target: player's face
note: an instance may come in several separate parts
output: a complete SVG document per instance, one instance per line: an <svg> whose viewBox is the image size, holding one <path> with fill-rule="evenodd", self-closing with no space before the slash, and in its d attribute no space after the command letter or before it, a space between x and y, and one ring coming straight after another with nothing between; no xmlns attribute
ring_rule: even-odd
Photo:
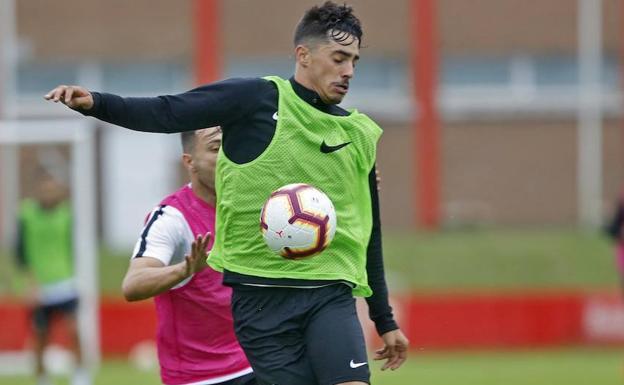
<svg viewBox="0 0 624 385"><path fill-rule="evenodd" d="M197 182L212 190L215 188L215 173L217 156L221 143L222 136L220 128L216 127L201 129L196 132L196 141L192 156L192 171Z"/></svg>
<svg viewBox="0 0 624 385"><path fill-rule="evenodd" d="M328 42L322 42L310 49L309 78L313 85L314 89L325 103L332 104L337 104L341 102L348 92L350 80L353 78L356 63L359 59L359 40L353 36L349 35L342 43L338 43L330 38Z"/></svg>
<svg viewBox="0 0 624 385"><path fill-rule="evenodd" d="M45 177L40 181L38 185L36 194L37 198L42 206L46 208L50 208L54 207L60 203L65 199L65 191L64 186L55 180L49 177Z"/></svg>

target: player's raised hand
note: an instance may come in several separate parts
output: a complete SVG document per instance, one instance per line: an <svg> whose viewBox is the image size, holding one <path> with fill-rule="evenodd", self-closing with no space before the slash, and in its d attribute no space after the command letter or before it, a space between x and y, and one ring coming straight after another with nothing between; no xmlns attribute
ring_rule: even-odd
<svg viewBox="0 0 624 385"><path fill-rule="evenodd" d="M44 99L55 102L55 103L60 102L73 109L79 109L88 110L92 108L94 103L92 95L87 89L79 86L74 86L60 85L44 95Z"/></svg>
<svg viewBox="0 0 624 385"><path fill-rule="evenodd" d="M206 249L208 245L210 238L211 233L207 232L204 236L200 235L197 238L192 244L191 249L191 255L185 256L186 264L186 277L190 276L204 269L207 265L206 261L207 257L207 253Z"/></svg>
<svg viewBox="0 0 624 385"><path fill-rule="evenodd" d="M409 342L400 329L396 329L386 333L381 336L384 342L384 348L376 350L374 360L386 360L386 361L380 370L385 370L389 368L392 370L398 369L407 358L407 354Z"/></svg>

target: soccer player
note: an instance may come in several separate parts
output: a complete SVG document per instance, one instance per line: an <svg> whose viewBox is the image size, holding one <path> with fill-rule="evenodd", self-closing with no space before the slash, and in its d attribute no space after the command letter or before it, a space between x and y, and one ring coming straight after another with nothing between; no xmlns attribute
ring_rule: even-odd
<svg viewBox="0 0 624 385"><path fill-rule="evenodd" d="M28 273L31 293L34 306L32 316L34 336L35 370L38 384L45 385L53 383L46 372L43 360L44 352L48 342L50 323L55 316L63 318L70 337L77 367L72 378L72 385L87 385L91 383L88 371L82 367L82 355L76 317L78 302L78 294L74 277L72 234L72 216L65 185L47 173L38 178L35 199L27 199L22 202L19 212L16 256L20 266Z"/></svg>
<svg viewBox="0 0 624 385"><path fill-rule="evenodd" d="M218 125L223 129L223 145L219 155L216 180L217 206L216 240L207 263L224 272L224 284L233 287L232 308L236 334L261 384L300 385L370 384L370 374L363 333L356 314L354 295L367 297L369 313L385 345L375 353L375 359L385 360L382 369L398 369L407 357L408 341L394 320L384 275L375 164L377 143L382 131L370 118L356 111L347 111L337 106L348 92L360 54L362 27L351 7L328 2L308 9L296 28L294 39L295 73L289 80L274 77L227 80L203 86L183 94L150 98L123 98L115 95L93 92L79 86L59 86L45 95L45 99L64 104L86 115L135 130L151 132L180 132ZM272 191L289 183L306 183L317 187L329 195L337 211L337 232L331 245L318 256L294 260L282 258L269 250L262 239L259 223L261 207Z"/></svg>
<svg viewBox="0 0 624 385"><path fill-rule="evenodd" d="M211 241L210 234L214 234L215 198L214 175L217 155L221 142L221 128L214 127L182 133L183 163L188 172L191 182L167 197L148 215L141 235L136 244L128 271L123 282L123 293L129 302L154 297L158 318L158 332L157 343L162 382L168 385L191 384L256 385L252 370L234 334L230 306L231 288L222 285L222 274L206 265L206 249Z"/></svg>

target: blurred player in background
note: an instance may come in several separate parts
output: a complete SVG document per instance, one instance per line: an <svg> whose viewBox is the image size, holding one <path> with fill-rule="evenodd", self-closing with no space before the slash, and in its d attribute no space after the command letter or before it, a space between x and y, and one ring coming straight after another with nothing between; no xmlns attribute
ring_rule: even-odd
<svg viewBox="0 0 624 385"><path fill-rule="evenodd" d="M236 334L261 384L302 385L365 384L370 382L370 373L363 333L356 314L354 295L367 297L370 315L385 346L375 353L375 359L386 361L381 369L398 369L406 358L408 342L395 321L389 304L383 264L377 185L375 174L376 146L382 131L370 118L356 111L347 111L337 106L347 94L359 55L362 36L361 24L351 7L328 2L307 11L295 30L295 75L288 80L275 77L228 80L203 86L184 94L151 98L123 98L115 95L92 92L78 86L59 86L45 95L45 99L63 103L87 115L134 130L152 132L179 132L219 125L223 131L223 144L217 167L217 233L209 264L224 271L224 283L233 287L232 306ZM260 209L271 192L289 183L308 183L328 193L333 202L338 218L336 235L331 245L316 257L295 260L286 259L271 252L264 243L259 226Z"/></svg>
<svg viewBox="0 0 624 385"><path fill-rule="evenodd" d="M123 282L123 292L127 300L132 301L155 297L158 320L158 330L157 343L162 382L168 385L193 384L252 385L256 384L252 370L234 334L230 305L232 289L222 285L222 275L206 265L206 248L211 246L211 235L215 228L215 169L217 156L221 143L221 128L215 127L182 133L183 163L188 172L191 183L165 198L147 217L145 226L135 247L128 271Z"/></svg>
<svg viewBox="0 0 624 385"><path fill-rule="evenodd" d="M609 235L615 242L615 255L623 296L624 294L624 188L617 202L615 211L612 219L608 225L606 230Z"/></svg>
<svg viewBox="0 0 624 385"><path fill-rule="evenodd" d="M72 216L66 188L61 182L47 174L43 174L38 180L35 198L23 200L19 211L17 245L16 255L20 266L27 272L30 289L30 299L33 305L32 316L34 335L35 369L38 384L43 385L52 383L44 365L44 353L48 340L51 321L56 317L63 318L69 335L70 335L77 366L72 379L72 385L86 385L91 383L88 371L82 367L82 357L77 322L78 294L74 277L72 230Z"/></svg>

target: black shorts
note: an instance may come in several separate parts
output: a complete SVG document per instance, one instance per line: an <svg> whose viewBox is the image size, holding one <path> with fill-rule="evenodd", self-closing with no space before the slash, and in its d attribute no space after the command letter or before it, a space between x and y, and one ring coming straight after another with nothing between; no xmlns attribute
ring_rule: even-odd
<svg viewBox="0 0 624 385"><path fill-rule="evenodd" d="M354 381L370 382L370 374L364 337L356 312L355 300L352 295L351 288L344 284L335 284L319 288L309 289L243 286L238 284L233 287L232 308L236 335L245 352L260 385L332 385L343 382Z"/></svg>
<svg viewBox="0 0 624 385"><path fill-rule="evenodd" d="M39 306L33 309L32 317L34 329L39 332L44 332L48 330L52 318L57 315L69 316L75 314L78 306L78 299L76 298L56 304Z"/></svg>

